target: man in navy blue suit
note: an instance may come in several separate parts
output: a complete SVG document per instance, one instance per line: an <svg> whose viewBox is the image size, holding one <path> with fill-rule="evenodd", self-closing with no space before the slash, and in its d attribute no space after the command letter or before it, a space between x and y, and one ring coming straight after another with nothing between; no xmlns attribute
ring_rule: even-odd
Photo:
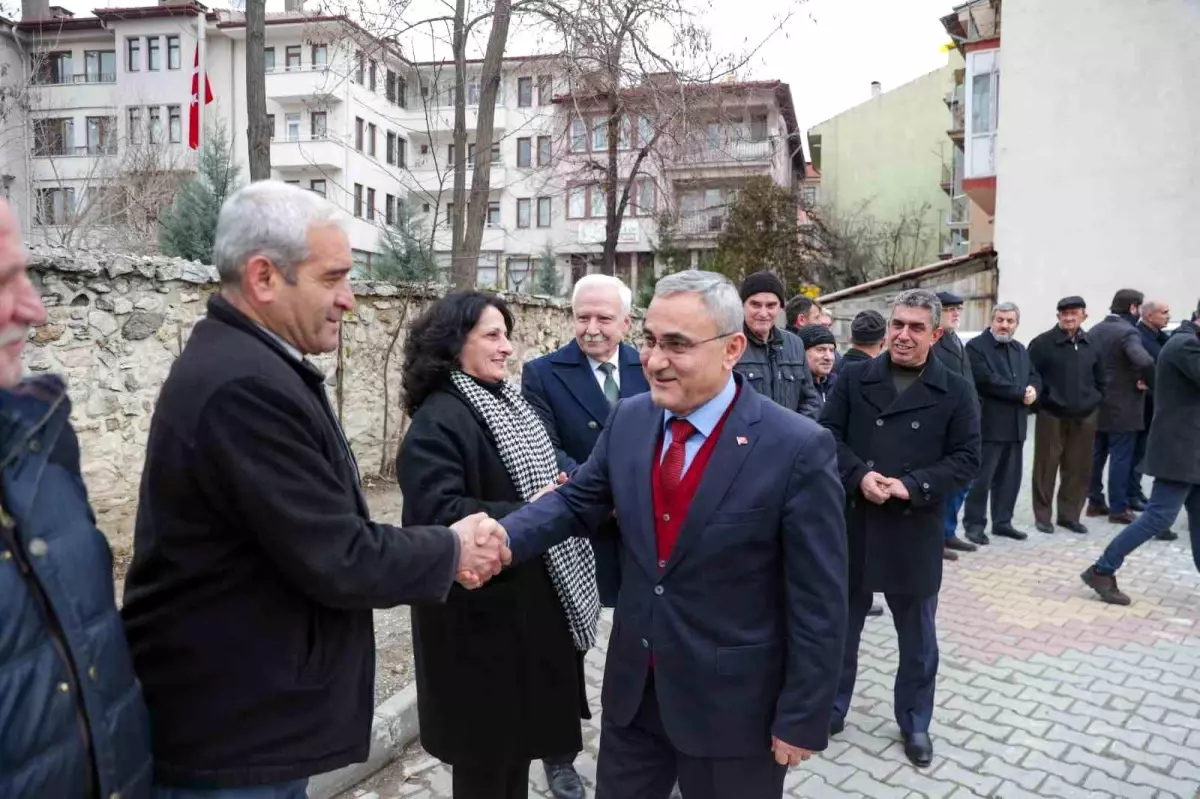
<svg viewBox="0 0 1200 799"><path fill-rule="evenodd" d="M575 284L572 296L574 340L557 351L529 362L523 368L522 395L542 418L556 451L559 469L570 475L589 457L613 408L619 400L649 391L636 348L621 342L631 327L632 291L614 276L586 275ZM620 581L617 554L617 526L613 519L592 539L601 601L604 606L614 607ZM555 799L582 799L585 790L573 764L577 752L543 761L549 786Z"/></svg>
<svg viewBox="0 0 1200 799"><path fill-rule="evenodd" d="M640 355L651 392L619 402L588 461L555 491L501 520L516 563L536 557L567 537L595 532L615 511L620 523L619 552L622 578L605 671L596 799L665 799L677 779L685 799L779 799L786 770L826 747L847 618L847 559L844 504L833 436L814 422L763 397L732 372L746 345L739 292L720 274L686 271L660 279L647 314ZM496 533L485 524L479 535Z"/></svg>

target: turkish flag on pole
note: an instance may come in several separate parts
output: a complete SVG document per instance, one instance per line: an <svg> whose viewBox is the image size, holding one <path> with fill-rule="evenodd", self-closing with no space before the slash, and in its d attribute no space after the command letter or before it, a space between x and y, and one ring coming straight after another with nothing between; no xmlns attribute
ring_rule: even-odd
<svg viewBox="0 0 1200 799"><path fill-rule="evenodd" d="M200 79L199 48L197 43L195 52L194 65L191 87L191 97L189 109L189 137L188 144L191 149L198 149L200 142L200 120L199 83ZM204 105L209 104L214 100L207 74L205 72L204 79L205 98Z"/></svg>

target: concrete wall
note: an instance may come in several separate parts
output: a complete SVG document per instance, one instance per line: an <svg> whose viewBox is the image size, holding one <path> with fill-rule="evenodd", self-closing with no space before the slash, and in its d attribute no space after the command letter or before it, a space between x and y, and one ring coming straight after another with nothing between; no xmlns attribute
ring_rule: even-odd
<svg viewBox="0 0 1200 799"><path fill-rule="evenodd" d="M894 222L906 211L927 203L928 250L921 263L936 261L940 233L950 208L950 197L940 188L943 160L950 164L952 143L946 135L952 120L943 99L952 86L953 65L948 65L882 94L810 129L810 135L821 135L821 201L847 214L869 201L868 212L881 221Z"/></svg>
<svg viewBox="0 0 1200 799"><path fill-rule="evenodd" d="M1004 7L995 242L1002 259L1000 299L1018 302L1024 313L1019 335L1025 341L1053 324L1055 302L1064 295L1080 294L1090 303L1092 321L1102 318L1116 290L1129 286L1172 301L1177 319L1195 307L1200 293L1200 255L1192 232L1200 212L1200 149L1196 145L1200 121L1200 51L1192 41L1200 27L1200 5L1192 0L1157 0L1134 3L1088 0L1006 0Z"/></svg>
<svg viewBox="0 0 1200 799"><path fill-rule="evenodd" d="M26 365L31 372L54 371L66 377L73 406L72 419L80 436L84 475L94 506L102 513L135 502L151 415L161 386L196 321L205 314L205 300L217 289L212 267L160 256L132 258L108 253L41 250L32 258L31 275L48 308L47 324L34 330L26 350ZM412 323L434 294L409 300L388 284L356 284L357 310L345 319L342 369L343 423L364 475L378 474L383 459L384 365L396 327ZM517 321L510 374L518 380L523 362L558 348L570 338L570 315L564 302L511 297ZM402 333L389 361L386 406L392 407L387 440L391 459L400 434L399 387L404 337ZM313 359L329 376L327 384L336 407L337 357L333 354Z"/></svg>

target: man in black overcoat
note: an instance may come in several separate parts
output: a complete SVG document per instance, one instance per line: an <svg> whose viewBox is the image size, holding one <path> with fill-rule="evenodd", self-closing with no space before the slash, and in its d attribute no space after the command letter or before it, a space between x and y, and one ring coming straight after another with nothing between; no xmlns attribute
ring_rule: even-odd
<svg viewBox="0 0 1200 799"><path fill-rule="evenodd" d="M933 749L928 731L933 712L938 657L935 618L942 573L944 499L967 485L980 466L979 411L972 387L931 355L931 346L940 334L940 301L928 290L916 289L900 293L893 302L888 331L888 352L870 361L845 366L821 419L838 441L838 468L846 492L850 563L849 615L842 675L831 721L831 733L841 732L854 689L859 641L873 592L884 592L897 629L900 659L895 686L895 714L910 761L921 767L931 764Z"/></svg>

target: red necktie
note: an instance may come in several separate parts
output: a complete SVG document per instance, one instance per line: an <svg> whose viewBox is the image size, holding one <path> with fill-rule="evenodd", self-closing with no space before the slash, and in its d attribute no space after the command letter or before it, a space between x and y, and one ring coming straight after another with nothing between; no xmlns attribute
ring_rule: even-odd
<svg viewBox="0 0 1200 799"><path fill-rule="evenodd" d="M686 443L696 431L693 425L685 419L673 418L668 422L673 439L667 449L661 468L661 479L664 490L672 493L681 481L685 462L685 451Z"/></svg>

